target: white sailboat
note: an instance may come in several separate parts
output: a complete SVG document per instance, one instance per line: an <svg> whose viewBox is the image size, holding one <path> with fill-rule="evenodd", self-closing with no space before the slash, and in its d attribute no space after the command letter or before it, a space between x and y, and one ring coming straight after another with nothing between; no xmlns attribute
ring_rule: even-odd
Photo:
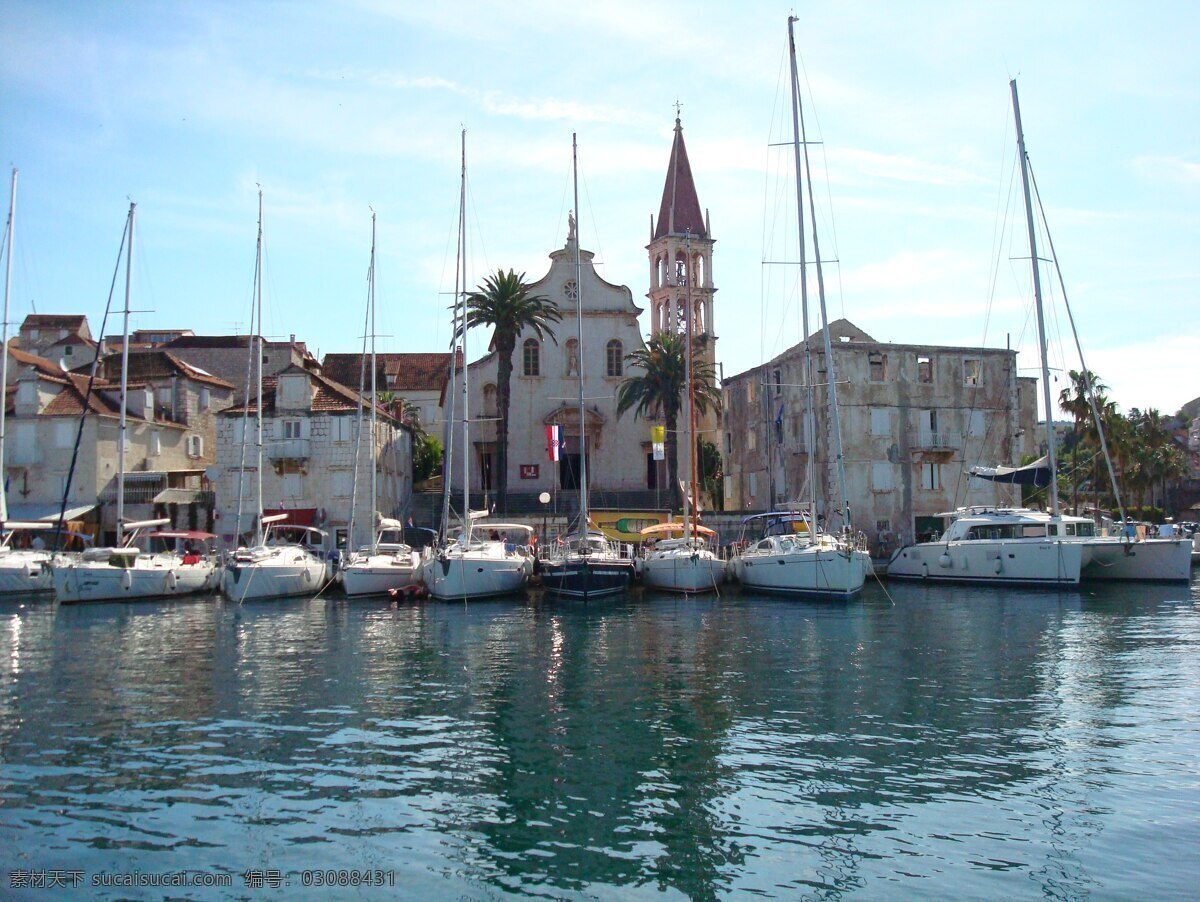
<svg viewBox="0 0 1200 902"><path fill-rule="evenodd" d="M648 587L687 594L715 591L726 575L726 562L710 546L715 534L698 523L700 509L696 461L695 402L693 363L693 309L690 292L693 270L690 242L685 242L686 335L684 380L688 406L688 479L683 496L683 517L678 537L672 535L675 524L653 525L641 531L644 539L667 533L638 561L641 579ZM694 520L691 500L695 499Z"/></svg>
<svg viewBox="0 0 1200 902"><path fill-rule="evenodd" d="M741 551L730 564L735 576L746 588L811 597L850 598L860 592L871 565L864 538L853 531L848 505L842 452L836 378L826 308L822 265L817 232L810 169L800 99L793 25L795 16L788 19L793 130L793 152L796 183L802 317L804 330L806 405L809 440L813 440L812 370L808 342L808 303L803 191L807 187L825 358L829 377L828 396L833 452L837 462L842 523L836 534L817 530L813 446L809 451L809 486L814 496L805 510L761 515L745 520ZM758 533L752 542L748 536Z"/></svg>
<svg viewBox="0 0 1200 902"><path fill-rule="evenodd" d="M624 592L631 582L634 574L634 562L600 531L591 528L588 489L586 414L584 404L584 365L577 366L580 456L579 482L580 506L576 533L560 544L549 549L539 563L542 585L548 594L564 598L587 600L618 595ZM577 224L569 233L568 240L574 242L577 315L577 352L581 362L584 358L583 309L584 285L582 270L579 232ZM576 135L572 135L572 152L575 212L579 210L578 195Z"/></svg>
<svg viewBox="0 0 1200 902"><path fill-rule="evenodd" d="M381 518L377 532L373 530L373 540L370 545L352 554L342 572L343 591L349 596L384 594L416 584L420 579L422 557L403 541L403 526L398 520ZM377 382L375 336L375 272L376 260L375 229L376 217L372 212L372 233L371 256L368 272L368 300L370 335L371 407L369 423L369 443L371 463L371 510L369 516L373 519L378 490L377 439ZM360 384L360 404L359 431L361 436L361 402L362 388ZM350 532L353 541L353 515ZM357 470L357 446L355 474Z"/></svg>
<svg viewBox="0 0 1200 902"><path fill-rule="evenodd" d="M448 536L451 475L455 368L451 372L450 401L443 472L444 495L439 550L422 568L422 580L431 597L443 600L469 600L513 594L523 589L533 568L533 558L528 549L531 528L522 524L477 522L487 511L476 514L470 511L469 478L469 443L468 376L464 355L462 375L462 442L463 526L456 538ZM459 226L452 347L461 334L465 351L466 321L466 162L464 129L462 136L462 154ZM525 541L504 541L501 531ZM453 368L458 356L452 353Z"/></svg>
<svg viewBox="0 0 1200 902"><path fill-rule="evenodd" d="M1029 584L1074 586L1082 580L1187 581L1190 577L1190 546L1185 538L1144 539L1122 536L1099 536L1092 519L1062 514L1056 478L1056 443L1053 429L1047 429L1047 458L1021 468L974 468L969 475L1002 483L1045 485L1049 489L1050 513L1022 508L969 508L941 515L950 521L940 539L898 548L888 565L888 577L995 585ZM1043 400L1049 422L1052 409L1041 281L1029 170L1015 79L1010 84L1022 178L1042 372ZM1119 507L1120 498L1101 424L1100 439ZM1101 423L1089 385L1087 394L1097 423ZM1076 341L1086 379L1087 369Z"/></svg>
<svg viewBox="0 0 1200 902"><path fill-rule="evenodd" d="M291 530L299 530L306 534L325 535L320 529L285 525L288 514L263 515L263 439L262 254L263 234L262 195L259 191L259 217L256 259L255 310L257 320L256 337L250 344L255 370L257 394L255 413L257 464L255 470L257 480L255 537L250 546L238 548L222 570L221 589L227 597L237 602L313 594L322 589L327 580L327 565L301 542L288 540L287 533ZM242 492L239 484L238 510L240 531ZM244 457L247 435L243 424L242 435Z"/></svg>
<svg viewBox="0 0 1200 902"><path fill-rule="evenodd" d="M4 531L0 543L0 596L34 594L52 591L51 565L51 552L39 549L14 547L12 543L18 537L31 531L53 528L53 524L9 522L6 496L5 443L6 404L0 406L0 527ZM17 180L18 173L14 167L11 180L10 207L7 224L5 251L5 277L3 323L3 359L0 363L0 383L7 393L8 350L9 346L8 324Z"/></svg>
<svg viewBox="0 0 1200 902"><path fill-rule="evenodd" d="M198 593L213 588L217 566L212 555L189 554L182 555L174 551L142 553L136 544L147 530L170 524L169 518L126 523L124 519L129 324L135 216L136 204L131 202L127 219L126 280L124 311L118 447L116 531L116 547L88 549L79 559L56 561L53 572L54 592L61 603L140 599ZM214 537L208 534L195 533L195 537Z"/></svg>

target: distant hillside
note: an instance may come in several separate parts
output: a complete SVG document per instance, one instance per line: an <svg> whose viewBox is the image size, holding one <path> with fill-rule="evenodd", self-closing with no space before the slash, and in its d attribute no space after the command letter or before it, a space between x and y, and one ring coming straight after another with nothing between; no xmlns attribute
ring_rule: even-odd
<svg viewBox="0 0 1200 902"><path fill-rule="evenodd" d="M1200 397L1199 397L1183 405L1178 412L1179 415L1185 417L1189 420L1193 419L1200 415Z"/></svg>

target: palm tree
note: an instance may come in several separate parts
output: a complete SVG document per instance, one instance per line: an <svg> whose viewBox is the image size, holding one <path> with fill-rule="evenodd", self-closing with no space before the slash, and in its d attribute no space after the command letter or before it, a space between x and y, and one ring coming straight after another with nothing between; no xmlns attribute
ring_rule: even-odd
<svg viewBox="0 0 1200 902"><path fill-rule="evenodd" d="M426 438L427 433L420 419L421 411L419 406L394 392L385 390L378 393L378 397L381 408L394 418L408 426L413 431L414 440Z"/></svg>
<svg viewBox="0 0 1200 902"><path fill-rule="evenodd" d="M649 339L645 348L633 351L624 358L633 366L642 370L642 374L625 377L618 389L618 417L630 409L638 416L663 419L665 424L665 446L668 468L668 477L674 506L681 506L678 475L678 423L681 410L686 398L687 380L685 375L686 341L684 336L671 332L664 332ZM698 415L706 414L709 408L719 411L721 404L720 393L715 384L715 367L699 357L700 347L692 348L691 372L693 396Z"/></svg>
<svg viewBox="0 0 1200 902"><path fill-rule="evenodd" d="M1090 383L1093 395L1097 403L1097 408L1103 410L1107 403L1104 394L1109 388L1099 380L1098 376L1089 370L1080 371L1070 370L1068 375L1071 385L1059 392L1059 407L1074 418L1072 450L1072 483L1071 487L1072 503L1072 512L1078 515L1078 452L1085 433L1085 427L1091 417L1091 408L1088 398L1088 384Z"/></svg>
<svg viewBox="0 0 1200 902"><path fill-rule="evenodd" d="M518 338L525 329L531 330L540 339L549 338L558 343L550 324L562 321L562 314L557 304L544 296L531 294L525 275L500 269L466 298L465 322L456 332L454 339L460 338L465 330L482 326L495 328L491 343L497 355L497 394L498 408L496 474L497 501L501 512L506 509L508 440L508 425L511 390L512 359Z"/></svg>

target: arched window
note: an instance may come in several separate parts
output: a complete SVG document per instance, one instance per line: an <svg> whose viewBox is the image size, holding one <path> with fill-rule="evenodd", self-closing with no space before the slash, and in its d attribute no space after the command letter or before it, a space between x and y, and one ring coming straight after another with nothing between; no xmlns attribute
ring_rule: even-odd
<svg viewBox="0 0 1200 902"><path fill-rule="evenodd" d="M613 339L608 342L606 346L606 375L609 377L620 377L623 373L623 346L621 340Z"/></svg>
<svg viewBox="0 0 1200 902"><path fill-rule="evenodd" d="M525 341L523 345L523 375L528 377L531 376L540 376L540 347L539 343L536 339L530 338Z"/></svg>
<svg viewBox="0 0 1200 902"><path fill-rule="evenodd" d="M579 345L577 339L568 339L565 344L566 358L566 376L577 376L579 372Z"/></svg>
<svg viewBox="0 0 1200 902"><path fill-rule="evenodd" d="M494 417L498 416L498 404L497 385L489 383L483 386L482 399L483 415L486 417Z"/></svg>

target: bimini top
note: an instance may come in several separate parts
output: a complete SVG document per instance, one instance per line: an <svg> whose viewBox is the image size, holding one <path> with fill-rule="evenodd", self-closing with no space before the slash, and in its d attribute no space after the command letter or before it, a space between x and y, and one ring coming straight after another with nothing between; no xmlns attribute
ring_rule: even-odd
<svg viewBox="0 0 1200 902"><path fill-rule="evenodd" d="M645 537L656 537L661 535L684 534L684 525L681 521L655 524L644 528L639 533ZM688 531L693 535L711 537L717 534L714 530L698 523L692 522Z"/></svg>

